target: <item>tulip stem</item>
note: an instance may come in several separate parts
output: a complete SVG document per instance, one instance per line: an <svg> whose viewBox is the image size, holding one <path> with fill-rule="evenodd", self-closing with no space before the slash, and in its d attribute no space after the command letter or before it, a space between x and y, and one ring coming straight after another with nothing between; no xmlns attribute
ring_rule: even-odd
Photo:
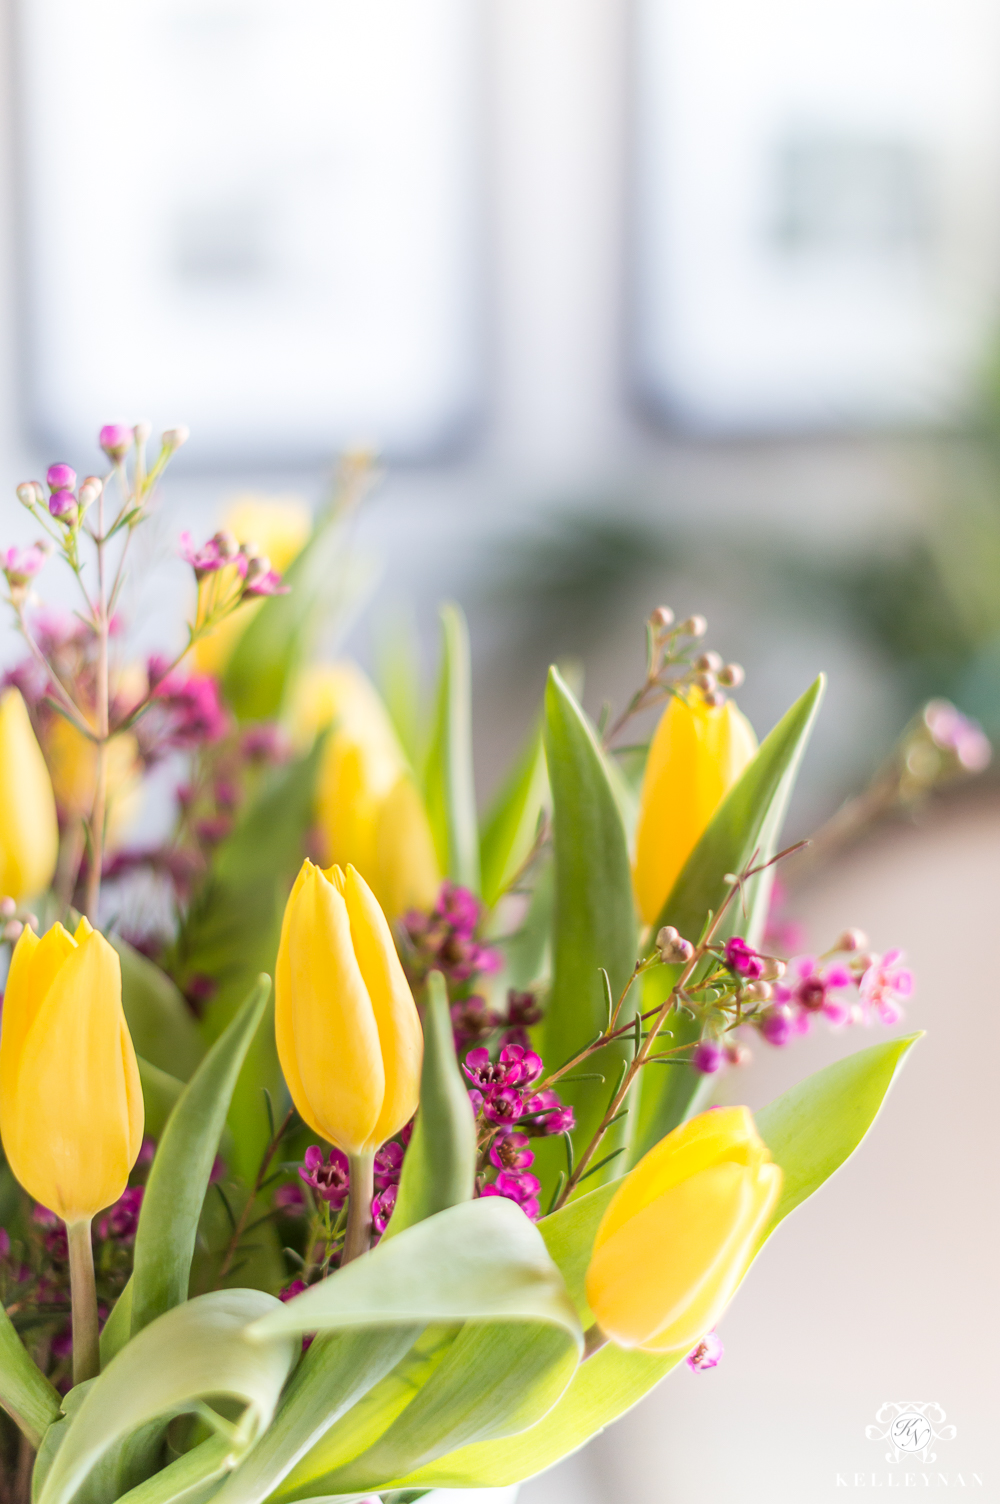
<svg viewBox="0 0 1000 1504"><path fill-rule="evenodd" d="M67 1224L72 1309L73 1385L97 1376L100 1371L98 1317L90 1218Z"/></svg>
<svg viewBox="0 0 1000 1504"><path fill-rule="evenodd" d="M374 1153L349 1155L350 1189L346 1232L341 1262L341 1267L370 1249L372 1218L371 1206L374 1192Z"/></svg>

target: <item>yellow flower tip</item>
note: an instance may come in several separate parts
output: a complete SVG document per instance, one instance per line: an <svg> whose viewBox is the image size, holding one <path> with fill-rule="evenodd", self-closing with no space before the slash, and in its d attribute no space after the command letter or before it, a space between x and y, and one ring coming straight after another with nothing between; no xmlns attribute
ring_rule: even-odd
<svg viewBox="0 0 1000 1504"><path fill-rule="evenodd" d="M50 777L42 751L36 738L22 696L16 688L10 687L0 697L0 896L12 897L18 902L42 893L47 889L54 875L58 853L58 830L55 800Z"/></svg>
<svg viewBox="0 0 1000 1504"><path fill-rule="evenodd" d="M640 795L633 877L637 904L645 924L656 922L686 862L723 799L755 754L758 745L752 728L731 699L720 706L707 705L700 696L689 700L673 697L658 724L651 743Z"/></svg>
<svg viewBox="0 0 1000 1504"><path fill-rule="evenodd" d="M719 1319L746 1270L780 1193L782 1174L759 1136L748 1108L736 1107L705 1112L667 1135L631 1171L608 1206L597 1232L586 1280L587 1298L599 1327L620 1346L658 1352L690 1349Z"/></svg>
<svg viewBox="0 0 1000 1504"><path fill-rule="evenodd" d="M143 1103L135 1055L122 1008L120 962L113 947L84 921L73 937L56 923L39 940L26 930L16 946L8 980L0 1042L0 1135L13 1173L29 1193L69 1223L88 1220L122 1194L142 1143Z"/></svg>
<svg viewBox="0 0 1000 1504"><path fill-rule="evenodd" d="M352 1155L371 1152L407 1122L416 1107L423 1045L419 1019L385 916L366 882L353 866L321 869L306 861L286 906L276 972L276 1036L283 1073L298 1111L314 1130Z"/></svg>

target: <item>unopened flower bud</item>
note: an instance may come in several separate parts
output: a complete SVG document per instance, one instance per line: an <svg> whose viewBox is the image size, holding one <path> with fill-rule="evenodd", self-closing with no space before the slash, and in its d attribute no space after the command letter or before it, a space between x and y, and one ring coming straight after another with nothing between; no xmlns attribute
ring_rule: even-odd
<svg viewBox="0 0 1000 1504"><path fill-rule="evenodd" d="M134 439L137 446L140 446L148 441L150 435L152 430L152 424L147 420L140 420L134 426Z"/></svg>
<svg viewBox="0 0 1000 1504"><path fill-rule="evenodd" d="M656 628L662 630L670 627L674 621L674 613L668 606L658 606L651 614L650 620L652 625Z"/></svg>
<svg viewBox="0 0 1000 1504"><path fill-rule="evenodd" d="M37 932L39 925L38 915L28 911L24 918L24 924L29 928Z"/></svg>
<svg viewBox="0 0 1000 1504"><path fill-rule="evenodd" d="M80 506L85 509L94 503L99 497L103 490L103 482L99 477L88 476L81 485L78 492Z"/></svg>
<svg viewBox="0 0 1000 1504"><path fill-rule="evenodd" d="M17 485L16 494L21 504L28 508L43 503L45 498L44 489L38 481L29 481Z"/></svg>
<svg viewBox="0 0 1000 1504"><path fill-rule="evenodd" d="M99 444L103 451L114 461L122 459L132 446L134 437L132 429L125 424L109 424L102 427L99 434Z"/></svg>
<svg viewBox="0 0 1000 1504"><path fill-rule="evenodd" d="M657 934L656 942L662 962L666 964L687 964L694 955L694 946L680 935L674 926L663 926Z"/></svg>
<svg viewBox="0 0 1000 1504"><path fill-rule="evenodd" d="M16 914L17 904L13 897L7 896L0 900L0 918L6 919L10 919Z"/></svg>
<svg viewBox="0 0 1000 1504"><path fill-rule="evenodd" d="M835 950L849 952L859 951L866 948L868 944L868 939L864 932L857 928L850 928L843 932L836 943Z"/></svg>
<svg viewBox="0 0 1000 1504"><path fill-rule="evenodd" d="M239 544L239 549L248 560L253 557L262 554L262 547L254 540L245 540Z"/></svg>
<svg viewBox="0 0 1000 1504"><path fill-rule="evenodd" d="M728 688L737 688L742 685L745 679L745 672L741 665L733 662L722 666L718 672L719 683Z"/></svg>
<svg viewBox="0 0 1000 1504"><path fill-rule="evenodd" d="M161 436L161 441L164 448L171 451L176 450L186 443L190 435L190 431L188 427L181 425L164 431Z"/></svg>
<svg viewBox="0 0 1000 1504"><path fill-rule="evenodd" d="M744 990L745 996L755 1001L765 1002L770 1000L773 994L773 989L768 982L761 980L756 980L749 983Z"/></svg>
<svg viewBox="0 0 1000 1504"><path fill-rule="evenodd" d="M680 634L694 638L704 637L708 629L708 622L703 616L696 614L687 618L679 625L678 630Z"/></svg>
<svg viewBox="0 0 1000 1504"><path fill-rule="evenodd" d="M771 1044L780 1047L788 1044L794 1030L794 1016L792 1010L785 1004L774 1004L765 1009L758 1021L759 1032Z"/></svg>
<svg viewBox="0 0 1000 1504"><path fill-rule="evenodd" d="M703 672L717 675L723 667L723 660L717 652L711 650L699 656L695 661L694 667Z"/></svg>
<svg viewBox="0 0 1000 1504"><path fill-rule="evenodd" d="M727 1063L737 1067L746 1066L752 1061L752 1053L748 1046L739 1041L730 1041L725 1045L724 1052Z"/></svg>
<svg viewBox="0 0 1000 1504"><path fill-rule="evenodd" d="M245 583L248 587L268 574L271 569L270 559L265 555L258 555L248 558L245 577Z"/></svg>
<svg viewBox="0 0 1000 1504"><path fill-rule="evenodd" d="M785 974L787 967L784 961L775 957L766 957L761 979L771 981L780 980Z"/></svg>
<svg viewBox="0 0 1000 1504"><path fill-rule="evenodd" d="M52 492L49 501L49 512L53 517L63 521L70 522L74 519L77 509L76 497L71 489L57 489Z"/></svg>
<svg viewBox="0 0 1000 1504"><path fill-rule="evenodd" d="M224 558L233 559L240 553L240 546L233 533L224 529L216 533L212 540L215 544L219 554Z"/></svg>
<svg viewBox="0 0 1000 1504"><path fill-rule="evenodd" d="M10 941L16 941L20 936L24 927L22 923L16 920L10 920L4 927L2 934L2 939Z"/></svg>
<svg viewBox="0 0 1000 1504"><path fill-rule="evenodd" d="M707 695L714 693L717 688L717 680L714 674L709 672L700 672L694 678L693 682L695 686Z"/></svg>
<svg viewBox="0 0 1000 1504"><path fill-rule="evenodd" d="M704 700L707 705L713 708L721 708L726 702L726 697L724 693L716 688L704 695Z"/></svg>
<svg viewBox="0 0 1000 1504"><path fill-rule="evenodd" d="M76 472L66 463L56 463L49 467L47 474L47 483L51 492L56 492L62 490L73 490L76 484Z"/></svg>
<svg viewBox="0 0 1000 1504"><path fill-rule="evenodd" d="M721 1068L724 1058L723 1050L715 1040L703 1039L695 1047L691 1060L691 1065L698 1071L704 1074L714 1074Z"/></svg>

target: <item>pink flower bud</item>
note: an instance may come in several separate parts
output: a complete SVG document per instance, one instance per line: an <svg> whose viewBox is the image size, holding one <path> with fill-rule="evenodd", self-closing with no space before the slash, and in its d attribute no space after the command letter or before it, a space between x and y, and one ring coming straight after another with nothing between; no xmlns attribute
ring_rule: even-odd
<svg viewBox="0 0 1000 1504"><path fill-rule="evenodd" d="M75 487L77 478L76 473L67 463L56 463L49 467L47 474L47 481L50 491L55 492L61 490L71 490Z"/></svg>
<svg viewBox="0 0 1000 1504"><path fill-rule="evenodd" d="M53 517L63 521L70 522L74 519L77 513L77 503L76 498L72 490L63 488L52 491L49 501L49 512Z"/></svg>
<svg viewBox="0 0 1000 1504"><path fill-rule="evenodd" d="M704 1074L714 1074L721 1068L724 1058L724 1054L721 1047L715 1040L703 1039L696 1045L692 1055L691 1063L694 1069Z"/></svg>
<svg viewBox="0 0 1000 1504"><path fill-rule="evenodd" d="M674 613L668 606L658 606L651 614L650 621L654 628L661 630L668 628L674 623Z"/></svg>
<svg viewBox="0 0 1000 1504"><path fill-rule="evenodd" d="M707 621L703 616L696 614L684 620L677 629L680 634L694 638L702 637L707 633L708 627Z"/></svg>
<svg viewBox="0 0 1000 1504"><path fill-rule="evenodd" d="M775 1004L765 1009L758 1022L758 1027L762 1036L771 1044L780 1047L787 1045L794 1031L794 1017L792 1009L784 1004Z"/></svg>
<svg viewBox="0 0 1000 1504"><path fill-rule="evenodd" d="M844 931L837 941L834 950L848 952L854 952L866 949L868 945L868 939L864 932L856 927Z"/></svg>
<svg viewBox="0 0 1000 1504"><path fill-rule="evenodd" d="M103 451L114 461L121 460L132 447L134 440L133 429L123 424L106 424L99 432L99 444Z"/></svg>

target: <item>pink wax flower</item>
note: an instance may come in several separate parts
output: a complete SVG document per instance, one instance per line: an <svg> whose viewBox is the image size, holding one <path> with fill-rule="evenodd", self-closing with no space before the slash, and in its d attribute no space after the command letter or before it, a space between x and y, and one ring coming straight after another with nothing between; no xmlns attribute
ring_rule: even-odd
<svg viewBox="0 0 1000 1504"><path fill-rule="evenodd" d="M962 767L969 772L979 772L987 767L992 757L992 747L989 739L977 722L965 716L947 700L939 699L928 702L923 713L924 722L936 746L944 750L953 752Z"/></svg>
<svg viewBox="0 0 1000 1504"><path fill-rule="evenodd" d="M73 491L68 489L58 489L53 491L49 499L48 508L51 516L59 520L70 520L75 516L77 509L77 500Z"/></svg>
<svg viewBox="0 0 1000 1504"><path fill-rule="evenodd" d="M289 587L283 584L281 577L273 568L268 568L257 573L251 567L246 574L242 597L263 597L289 593ZM251 559L250 566L257 562Z"/></svg>
<svg viewBox="0 0 1000 1504"><path fill-rule="evenodd" d="M72 491L76 487L77 475L72 467L64 463L55 463L48 468L46 479L50 491L55 492L62 490Z"/></svg>
<svg viewBox="0 0 1000 1504"><path fill-rule="evenodd" d="M305 1292L308 1287L301 1278L297 1278L279 1292L279 1298L282 1302L286 1302Z"/></svg>
<svg viewBox="0 0 1000 1504"><path fill-rule="evenodd" d="M24 548L10 547L0 555L0 564L11 585L25 585L38 574L46 561L49 551L48 546L43 543L37 543Z"/></svg>
<svg viewBox="0 0 1000 1504"><path fill-rule="evenodd" d="M704 1074L712 1074L717 1072L721 1067L724 1061L724 1053L722 1048L715 1040L703 1039L696 1045L691 1058L691 1065L698 1071Z"/></svg>
<svg viewBox="0 0 1000 1504"><path fill-rule="evenodd" d="M275 1192L273 1200L274 1207L288 1216L294 1217L302 1214L305 1209L305 1201L301 1188L293 1183L289 1183L279 1187Z"/></svg>
<svg viewBox="0 0 1000 1504"><path fill-rule="evenodd" d="M373 1198L371 1209L373 1225L376 1232L381 1235L386 1229L393 1213L398 1195L398 1185L390 1184Z"/></svg>
<svg viewBox="0 0 1000 1504"><path fill-rule="evenodd" d="M405 1151L402 1145L393 1141L389 1141L381 1146L374 1156L374 1180L377 1188L385 1189L398 1183L401 1174Z"/></svg>
<svg viewBox="0 0 1000 1504"><path fill-rule="evenodd" d="M118 461L127 453L134 443L134 434L132 428L122 424L105 424L100 431L98 441L101 448L112 460Z"/></svg>
<svg viewBox="0 0 1000 1504"><path fill-rule="evenodd" d="M504 1126L513 1123L523 1115L525 1108L524 1102L519 1092L510 1087L504 1087L485 1098L482 1111L484 1116L490 1121L500 1126Z"/></svg>
<svg viewBox="0 0 1000 1504"><path fill-rule="evenodd" d="M898 948L887 951L883 957L874 956L860 983L859 996L863 1008L868 1015L875 1012L886 1026L894 1024L902 1017L902 1002L912 995L914 982L912 971L901 965L904 953Z"/></svg>
<svg viewBox="0 0 1000 1504"><path fill-rule="evenodd" d="M540 1077L544 1068L542 1058L530 1049L517 1044L507 1044L501 1051L499 1059L500 1066L508 1072L507 1083L521 1087L529 1085Z"/></svg>
<svg viewBox="0 0 1000 1504"><path fill-rule="evenodd" d="M195 544L189 531L180 533L180 557L193 568L197 577L219 570L229 564L235 564L242 575L245 571L246 561L239 552L239 546L233 536L226 532L219 532L199 548Z"/></svg>
<svg viewBox="0 0 1000 1504"><path fill-rule="evenodd" d="M757 980L762 976L765 968L765 958L747 944L743 938L733 937L726 944L724 951L726 963L733 971L749 980Z"/></svg>
<svg viewBox="0 0 1000 1504"><path fill-rule="evenodd" d="M304 1165L297 1170L300 1178L313 1189L318 1197L329 1204L333 1210L340 1210L348 1197L350 1185L348 1158L336 1147L331 1148L328 1159L324 1159L322 1148L313 1144L305 1150Z"/></svg>
<svg viewBox="0 0 1000 1504"><path fill-rule="evenodd" d="M501 1171L494 1183L485 1185L480 1193L482 1197L498 1196L514 1201L531 1220L536 1220L540 1211L539 1193L542 1185L536 1176L526 1172Z"/></svg>
<svg viewBox="0 0 1000 1504"><path fill-rule="evenodd" d="M98 1234L101 1239L113 1239L124 1244L132 1243L137 1231L140 1211L144 1194L144 1187L138 1186L126 1189L116 1203L103 1214L98 1223Z"/></svg>
<svg viewBox="0 0 1000 1504"><path fill-rule="evenodd" d="M801 956L790 961L785 981L775 984L774 995L776 1000L808 1014L822 1011L832 1022L843 1023L849 1015L847 1004L841 999L834 998L830 994L852 987L853 979L850 970L841 963L821 965L813 956Z"/></svg>
<svg viewBox="0 0 1000 1504"><path fill-rule="evenodd" d="M526 1113L537 1121L528 1125L532 1131L548 1136L572 1131L575 1127L575 1115L572 1107L563 1103L555 1090L548 1089L531 1097L526 1105Z"/></svg>
<svg viewBox="0 0 1000 1504"><path fill-rule="evenodd" d="M518 1171L527 1169L534 1163L534 1154L527 1146L530 1141L526 1134L514 1130L497 1134L492 1143L490 1150L490 1160L497 1169L504 1171Z"/></svg>
<svg viewBox="0 0 1000 1504"><path fill-rule="evenodd" d="M696 1372L706 1371L717 1366L723 1355L724 1350L722 1342L715 1332L709 1332L686 1357L686 1362L691 1371Z"/></svg>
<svg viewBox="0 0 1000 1504"><path fill-rule="evenodd" d="M772 1046L783 1047L789 1043L795 1031L793 1010L784 1004L778 1003L765 1008L759 1017L758 1024L759 1032Z"/></svg>

